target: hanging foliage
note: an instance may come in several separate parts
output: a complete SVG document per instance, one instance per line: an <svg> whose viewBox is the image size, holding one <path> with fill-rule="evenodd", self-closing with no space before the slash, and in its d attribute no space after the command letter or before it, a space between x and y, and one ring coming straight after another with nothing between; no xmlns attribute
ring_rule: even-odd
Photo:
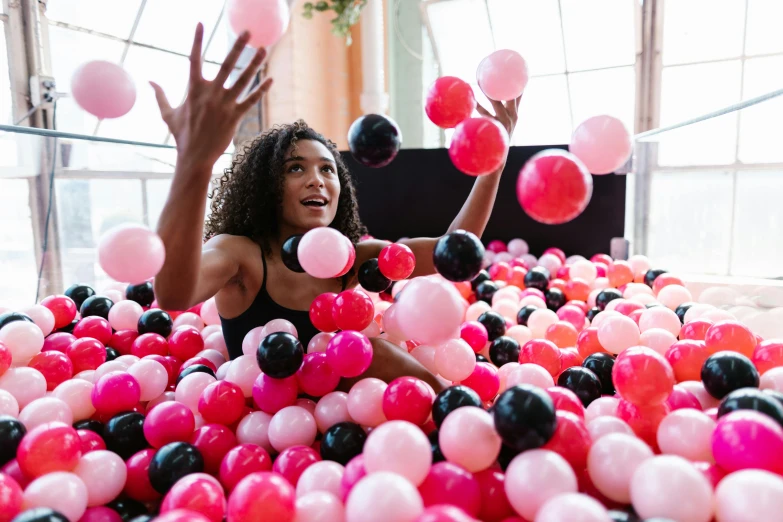
<svg viewBox="0 0 783 522"><path fill-rule="evenodd" d="M368 0L322 0L315 2L308 2L304 4L304 11L303 16L307 19L313 18L315 12L326 12L330 11L334 13L334 17L331 21L332 25L332 33L338 36L345 38L348 45L351 45L351 27L358 22L362 9Z"/></svg>

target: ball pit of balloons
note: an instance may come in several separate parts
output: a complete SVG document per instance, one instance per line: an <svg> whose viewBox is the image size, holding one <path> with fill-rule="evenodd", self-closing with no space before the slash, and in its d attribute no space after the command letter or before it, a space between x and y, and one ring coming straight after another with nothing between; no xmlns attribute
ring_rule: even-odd
<svg viewBox="0 0 783 522"><path fill-rule="evenodd" d="M436 275L409 279L416 259L404 244L392 244L359 271L363 287L318 297L310 312L321 332L304 348L292 324L277 319L248 333L240 358L229 360L213 298L187 311L163 311L156 306L152 283L111 284L101 292L77 284L22 311L3 311L0 322L0 521L189 521L460 522L464 521L593 522L621 521L734 522L778 520L783 512L783 341L758 321L748 326L724 308L727 290L705 290L696 304L682 280L637 255L624 262L600 253L587 260L552 247L535 259L522 239L484 245L472 234L460 231L444 236L434 251ZM342 238L313 231L286 246L287 267L333 277L355 261ZM444 388L438 393L416 377L399 377L388 384L375 378L362 379L340 392L340 379L361 376L373 359L372 336L387 339L438 376ZM311 248L323 248L321 264L308 265Z"/></svg>

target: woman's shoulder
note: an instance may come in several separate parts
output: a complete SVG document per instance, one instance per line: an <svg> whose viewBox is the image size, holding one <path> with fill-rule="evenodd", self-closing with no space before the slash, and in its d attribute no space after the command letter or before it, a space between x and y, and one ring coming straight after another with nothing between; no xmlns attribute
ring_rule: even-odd
<svg viewBox="0 0 783 522"><path fill-rule="evenodd" d="M259 250L260 246L253 240L245 236L226 234L219 234L212 237L205 243L205 247L215 248L223 250L250 249Z"/></svg>

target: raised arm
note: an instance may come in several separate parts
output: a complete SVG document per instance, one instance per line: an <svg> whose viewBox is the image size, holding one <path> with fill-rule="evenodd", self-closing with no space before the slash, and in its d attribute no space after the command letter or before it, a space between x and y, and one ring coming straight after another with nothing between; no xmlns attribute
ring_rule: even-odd
<svg viewBox="0 0 783 522"><path fill-rule="evenodd" d="M256 74L266 54L263 49L259 49L248 66L230 88L223 87L249 39L247 32L239 37L213 81L203 79L201 62L203 26L198 24L190 57L190 77L187 96L181 107L172 108L160 86L151 82L163 118L176 141L177 149L177 163L168 198L159 218L157 231L166 248L166 260L154 283L156 297L160 306L171 310L185 309L215 294L237 272L239 265L226 238L216 237L203 244L203 223L208 188L214 164L228 146L235 133L240 118L247 110L258 102L271 85L271 80L266 80L240 102L239 97Z"/></svg>

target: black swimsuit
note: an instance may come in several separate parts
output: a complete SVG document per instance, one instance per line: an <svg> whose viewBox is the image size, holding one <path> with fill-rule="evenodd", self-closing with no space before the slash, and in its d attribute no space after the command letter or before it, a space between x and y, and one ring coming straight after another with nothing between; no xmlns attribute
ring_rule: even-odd
<svg viewBox="0 0 783 522"><path fill-rule="evenodd" d="M296 327L299 339L305 349L312 338L319 332L313 325L309 317L309 311L294 310L281 306L272 299L266 289L267 267L263 253L261 253L264 271L264 276L261 288L249 308L237 317L229 319L221 317L222 328L228 351L231 359L235 359L243 354L242 343L245 337L252 329L266 324L274 319L286 319ZM345 289L347 279L345 276L342 281L342 289Z"/></svg>

